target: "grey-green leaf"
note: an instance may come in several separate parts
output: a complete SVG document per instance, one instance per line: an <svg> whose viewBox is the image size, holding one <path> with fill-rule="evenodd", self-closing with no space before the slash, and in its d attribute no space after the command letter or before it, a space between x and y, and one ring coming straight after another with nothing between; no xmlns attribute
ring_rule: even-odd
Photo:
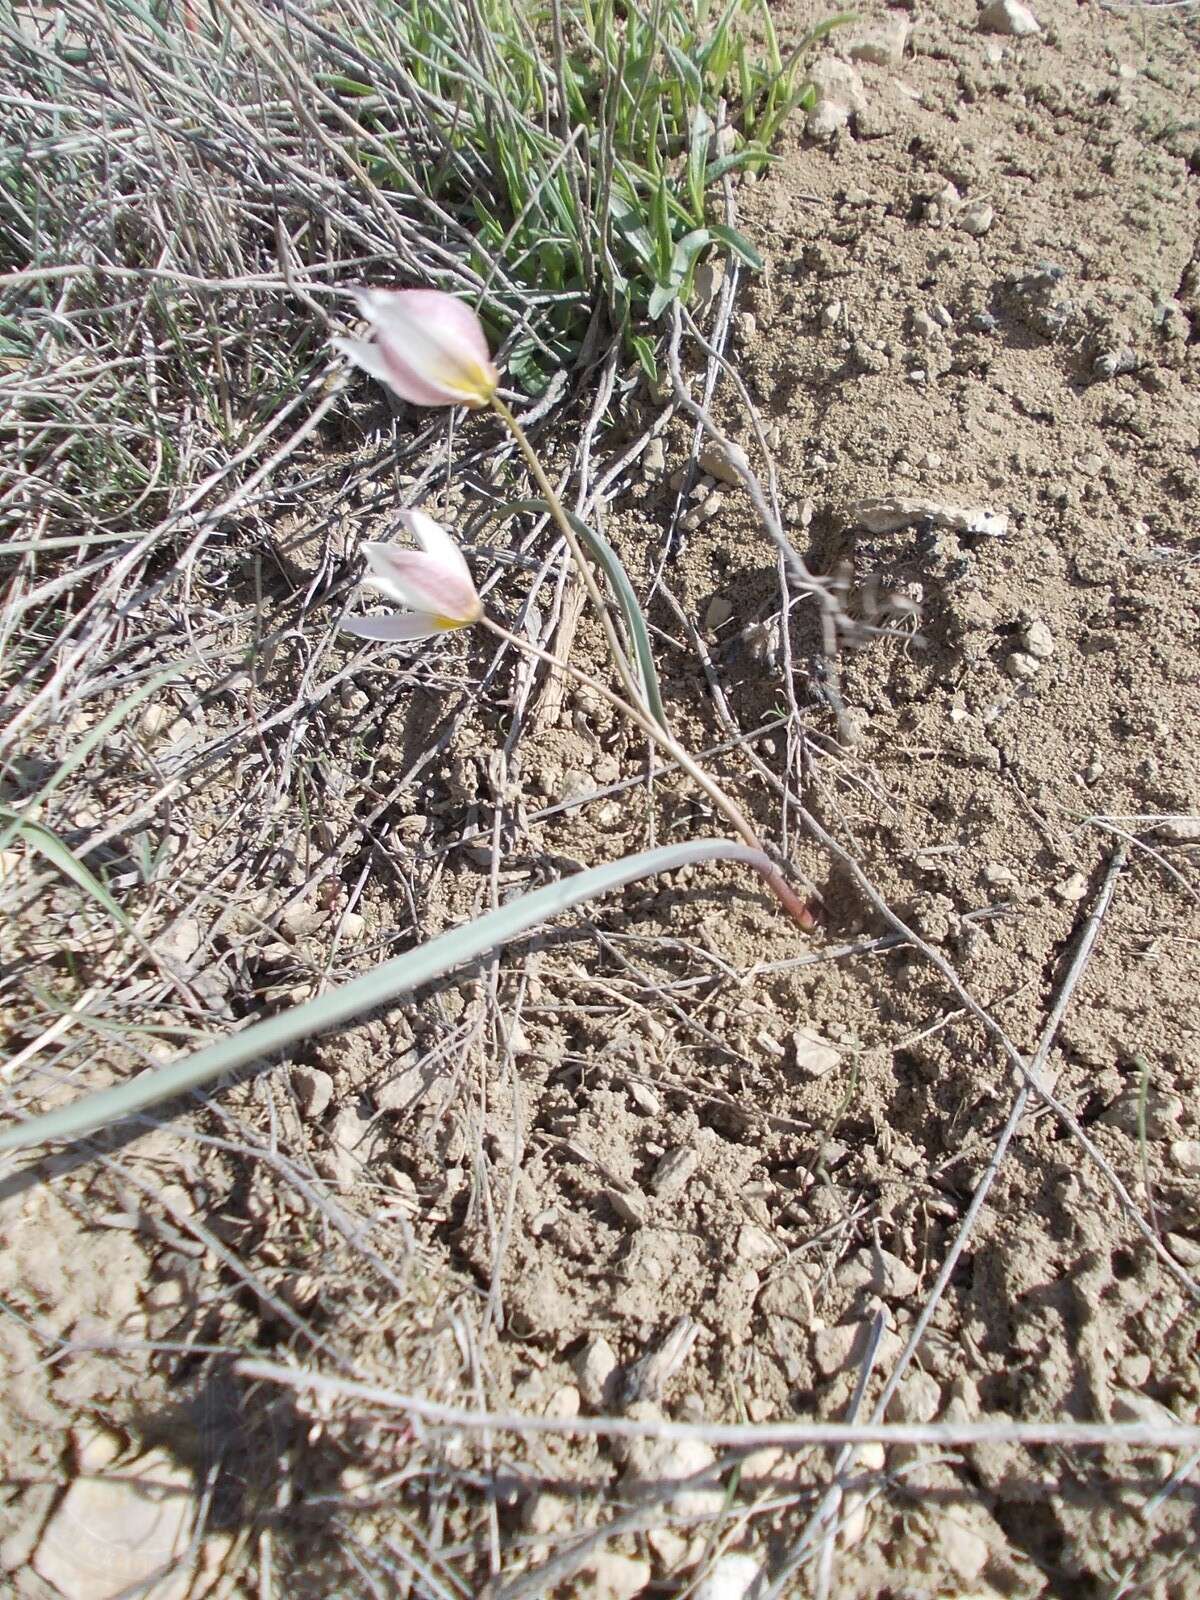
<svg viewBox="0 0 1200 1600"><path fill-rule="evenodd" d="M102 1091L0 1132L0 1151L21 1149L59 1139L78 1137L210 1083L247 1064L384 1005L514 939L543 922L579 904L643 878L709 860L732 860L746 863L765 875L773 870L767 856L726 839L709 839L652 849L577 873L520 897L302 1005L252 1025L181 1060L144 1073L128 1083Z"/></svg>

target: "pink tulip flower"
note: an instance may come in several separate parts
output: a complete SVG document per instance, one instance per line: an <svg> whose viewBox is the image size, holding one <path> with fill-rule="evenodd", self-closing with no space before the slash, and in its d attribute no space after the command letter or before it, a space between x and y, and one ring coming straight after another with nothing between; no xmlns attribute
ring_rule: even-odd
<svg viewBox="0 0 1200 1600"><path fill-rule="evenodd" d="M373 324L374 341L337 338L332 343L367 372L409 403L432 406L461 405L477 409L489 405L500 381L491 358L484 329L475 311L447 293L430 290L387 291L363 290L356 295L362 314Z"/></svg>
<svg viewBox="0 0 1200 1600"><path fill-rule="evenodd" d="M341 629L364 639L395 642L421 640L476 623L484 610L462 552L446 529L422 511L408 511L401 514L400 523L414 537L421 549L413 550L390 543L364 542L361 548L368 565L362 584L408 609L395 614L343 618Z"/></svg>

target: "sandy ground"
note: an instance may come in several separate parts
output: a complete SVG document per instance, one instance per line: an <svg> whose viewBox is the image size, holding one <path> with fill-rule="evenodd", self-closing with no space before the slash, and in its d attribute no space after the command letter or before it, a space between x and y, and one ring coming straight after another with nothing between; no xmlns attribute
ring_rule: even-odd
<svg viewBox="0 0 1200 1600"><path fill-rule="evenodd" d="M823 927L807 940L741 875L716 867L641 886L399 1009L312 1044L187 1116L27 1186L10 1179L0 1218L0 1366L6 1387L0 1561L16 1596L84 1600L127 1592L152 1547L173 1570L145 1594L314 1595L685 1595L726 1551L785 1574L830 1477L828 1454L763 1452L686 1490L645 1488L714 1466L709 1448L438 1431L237 1377L232 1361L249 1352L475 1409L722 1422L847 1418L872 1328L880 1335L857 1415L867 1418L928 1296L1018 1093L1012 1068L924 954L896 946L848 868L805 838L745 749L790 783L898 914L949 963L1021 1051L1033 1052L1120 846L1126 846L1095 952L1043 1068L1054 1106L1034 1096L888 1414L890 1420L1194 1421L1200 1414L1196 1303L1180 1280L1200 1268L1200 1028L1195 1003L1200 826L1197 708L1200 400L1200 24L1189 10L1110 11L1039 0L1040 32L1019 39L980 27L973 5L945 2L869 15L834 39L812 137L798 119L773 174L736 192L740 224L769 260L739 299L730 348L770 438L788 530L815 570L838 577L857 624L831 673L803 601L783 648L775 556L736 486L682 540L667 537L693 435L678 419L606 521L660 632L664 688L678 727L703 746L754 735L713 761L822 894ZM239 828L259 829L254 871L225 873L238 755L174 802L189 883L162 950L219 1019L316 986L549 876L659 840L718 830L681 781L641 782L646 752L585 695L557 698L505 668L482 696L488 645L453 640L394 695L395 660L372 658L286 732L307 778ZM1181 1461L1152 1451L1027 1449L993 1443L964 1452L909 1448L861 1457L826 1555L828 1594L859 1600L988 1595L1185 1599L1200 1595L1196 1481L1157 1495ZM286 650L255 685L260 719L295 692L298 656ZM204 740L237 723L246 690L208 695ZM714 407L726 430L754 448L744 409L726 383ZM120 1042L100 1035L87 1082L130 1069ZM164 761L200 737L194 721L153 730ZM298 544L330 518L322 506L275 533ZM814 1593L811 1559L780 1579L784 1596ZM519 697L529 696L519 746L498 760ZM788 668L804 738L785 737ZM584 618L574 648L599 667L597 641ZM342 507L339 550L367 531ZM813 14L778 12L785 42Z"/></svg>

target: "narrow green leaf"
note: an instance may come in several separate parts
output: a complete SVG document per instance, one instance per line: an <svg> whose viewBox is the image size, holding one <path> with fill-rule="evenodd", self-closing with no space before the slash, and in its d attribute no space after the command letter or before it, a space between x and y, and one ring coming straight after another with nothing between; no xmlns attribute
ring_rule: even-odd
<svg viewBox="0 0 1200 1600"><path fill-rule="evenodd" d="M651 322L657 321L663 314L676 298L678 291L678 283L665 284L657 283L653 288L648 301L647 316Z"/></svg>
<svg viewBox="0 0 1200 1600"><path fill-rule="evenodd" d="M765 874L773 870L765 855L728 839L709 839L648 850L571 875L514 900L304 1004L257 1023L176 1062L144 1072L130 1082L92 1094L69 1105L0 1131L0 1151L21 1149L59 1139L79 1137L215 1081L241 1067L389 1003L507 943L556 915L640 879L708 860L739 860Z"/></svg>
<svg viewBox="0 0 1200 1600"><path fill-rule="evenodd" d="M136 935L132 923L107 889L56 834L40 824L17 817L15 830L23 837L53 865L105 910L125 932ZM8 817L13 815L7 808L3 808Z"/></svg>
<svg viewBox="0 0 1200 1600"><path fill-rule="evenodd" d="M658 279L665 282L669 275L673 244L670 222L667 180L665 174L660 179L653 201L652 216Z"/></svg>
<svg viewBox="0 0 1200 1600"><path fill-rule="evenodd" d="M633 335L630 340L630 344L642 370L652 384L657 385L659 381L659 374L654 343L643 335Z"/></svg>
<svg viewBox="0 0 1200 1600"><path fill-rule="evenodd" d="M676 69L682 81L692 96L698 100L703 92L703 83L700 74L692 60L673 43L667 42L665 47L667 55Z"/></svg>
<svg viewBox="0 0 1200 1600"><path fill-rule="evenodd" d="M633 645L647 709L665 731L668 727L647 626L633 587L617 553L603 536L570 511L563 508L572 527L601 567L618 601ZM501 517L516 513L550 514L550 506L541 497L509 501L491 509L492 516Z"/></svg>
<svg viewBox="0 0 1200 1600"><path fill-rule="evenodd" d="M737 230L722 224L710 224L710 230L714 238L727 245L729 249L748 265L757 271L763 270L764 264L762 257L752 245Z"/></svg>

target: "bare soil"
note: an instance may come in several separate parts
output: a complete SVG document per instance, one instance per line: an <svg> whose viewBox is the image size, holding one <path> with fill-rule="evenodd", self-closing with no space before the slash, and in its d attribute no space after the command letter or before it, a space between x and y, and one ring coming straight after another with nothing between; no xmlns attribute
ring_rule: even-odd
<svg viewBox="0 0 1200 1600"><path fill-rule="evenodd" d="M822 929L806 940L747 877L716 866L635 887L395 1009L311 1044L160 1127L9 1181L0 1217L4 1408L0 1565L28 1600L117 1594L86 1516L75 1553L91 1576L64 1591L46 1553L67 1484L140 1460L173 1464L194 1487L195 1594L264 1595L686 1595L725 1548L782 1572L830 1479L826 1452L765 1453L684 1493L644 1488L712 1465L712 1453L447 1429L238 1377L234 1360L251 1353L471 1409L732 1422L847 1418L873 1318L882 1331L858 1415L867 1417L953 1241L1019 1088L1010 1065L924 954L902 945L846 867L812 842L746 753L794 790L900 917L947 959L1021 1052L1032 1054L1118 847L1128 851L1093 957L1045 1064L1045 1083L1077 1127L1034 1096L888 1417L918 1420L1200 1420L1196 1303L1180 1279L1200 1267L1200 1026L1195 1005L1200 829L1197 670L1200 663L1200 23L1189 9L1103 10L1039 0L1040 33L1018 40L980 29L973 4L941 1L866 17L829 42L843 56L881 19L912 23L900 62L859 61L861 108L828 140L795 126L773 172L736 190L740 225L769 261L738 299L730 352L771 440L789 532L816 571L838 575L858 626L831 671L805 601L781 641L776 556L739 488L682 539L671 476L690 459L692 429L672 421L664 466L610 506L605 526L650 605L672 717L698 748L745 740L712 760L823 899ZM131 810L158 770L189 775L170 805L175 877L160 949L215 1031L249 1008L305 995L548 877L664 839L720 831L681 779L645 780L645 749L586 695L563 695L481 639L440 644L413 670L294 636L248 679L203 677L171 704L182 718L109 763L96 795ZM989 1446L963 1452L904 1449L860 1461L824 1592L848 1599L985 1595L1189 1599L1200 1595L1196 1477L1155 1499L1181 1460L1152 1452ZM381 504L302 507L269 531L281 556L265 593L283 607L387 520ZM185 1041L99 1032L67 1083L20 1079L28 1104L62 1098L175 1052ZM510 535L479 538L475 566L511 617L536 563L492 561ZM198 575L215 619L257 581L235 538L223 569ZM378 454L378 398L362 390L361 434L322 441L355 471ZM922 501L894 531L871 532L863 502ZM71 981L116 980L84 928ZM746 412L724 382L714 412L754 454ZM947 506L1008 519L1001 535L946 526ZM1119 1177L1176 1273L1138 1230L1094 1153ZM286 776L273 791L252 775L264 739ZM575 657L603 671L598 635L582 617ZM811 1561L784 1580L783 1595L814 1593ZM780 8L785 43L814 12Z"/></svg>

